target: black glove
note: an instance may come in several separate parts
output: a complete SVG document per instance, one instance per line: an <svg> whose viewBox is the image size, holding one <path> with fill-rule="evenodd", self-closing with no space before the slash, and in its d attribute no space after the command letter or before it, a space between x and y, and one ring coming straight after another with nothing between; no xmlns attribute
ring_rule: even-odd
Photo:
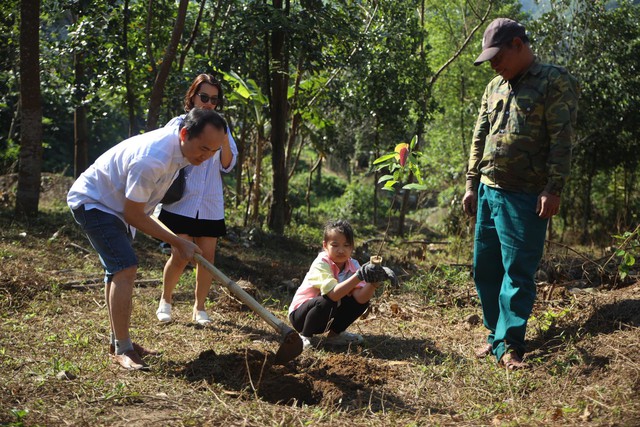
<svg viewBox="0 0 640 427"><path fill-rule="evenodd" d="M368 283L371 283L373 279L380 275L379 271L383 271L381 266L367 262L360 267L357 272L357 275L359 279Z"/></svg>
<svg viewBox="0 0 640 427"><path fill-rule="evenodd" d="M386 279L390 281L393 286L397 286L398 284L398 280L396 275L393 270L387 267L382 267L386 275Z"/></svg>
<svg viewBox="0 0 640 427"><path fill-rule="evenodd" d="M368 262L361 266L357 273L358 278L368 283L378 283L382 282L386 280L391 280L394 284L398 282L393 271L386 267L383 267L378 264L372 264Z"/></svg>

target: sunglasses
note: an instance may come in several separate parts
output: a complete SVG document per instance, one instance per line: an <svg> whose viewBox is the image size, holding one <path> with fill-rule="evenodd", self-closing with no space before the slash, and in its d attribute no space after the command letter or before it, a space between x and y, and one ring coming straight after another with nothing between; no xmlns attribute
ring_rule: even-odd
<svg viewBox="0 0 640 427"><path fill-rule="evenodd" d="M212 97L205 93L200 93L198 94L197 94L202 102L206 104L206 103L211 102L212 105L218 105L220 101L220 99L216 96Z"/></svg>

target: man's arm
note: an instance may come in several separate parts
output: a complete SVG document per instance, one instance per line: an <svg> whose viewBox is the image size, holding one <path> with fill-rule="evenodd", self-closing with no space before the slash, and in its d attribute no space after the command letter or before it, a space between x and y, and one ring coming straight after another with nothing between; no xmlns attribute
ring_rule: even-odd
<svg viewBox="0 0 640 427"><path fill-rule="evenodd" d="M466 191L463 197L462 202L464 212L470 216L475 215L477 208L477 190L480 180L480 174L479 167L484 151L485 140L490 130L490 125L487 113L488 109L488 85L483 95L481 104L473 135L466 177Z"/></svg>
<svg viewBox="0 0 640 427"><path fill-rule="evenodd" d="M549 152L547 162L547 171L548 181L544 191L554 195L560 196L570 171L571 147L577 115L578 103L578 90L577 81L563 69L555 69L549 77L549 85L545 102L545 120L549 137Z"/></svg>
<svg viewBox="0 0 640 427"><path fill-rule="evenodd" d="M547 172L548 180L544 190L538 197L536 211L540 218L548 219L557 214L560 206L560 195L565 184L570 171L571 147L577 116L578 102L578 88L577 81L563 69L559 69L549 76L549 85L545 102L545 120L549 137L549 152L547 162Z"/></svg>
<svg viewBox="0 0 640 427"><path fill-rule="evenodd" d="M483 95L480 108L475 126L471 144L467 175L466 186L466 191L476 191L480 180L480 176L479 165L483 156L486 137L489 133L490 129L490 124L488 114L488 104L489 86L487 86Z"/></svg>
<svg viewBox="0 0 640 427"><path fill-rule="evenodd" d="M146 234L168 243L177 250L182 258L192 260L194 253L202 253L199 247L194 243L179 237L170 231L161 223L145 213L145 208L146 204L141 202L136 202L126 199L124 209L124 217L126 222L140 231Z"/></svg>

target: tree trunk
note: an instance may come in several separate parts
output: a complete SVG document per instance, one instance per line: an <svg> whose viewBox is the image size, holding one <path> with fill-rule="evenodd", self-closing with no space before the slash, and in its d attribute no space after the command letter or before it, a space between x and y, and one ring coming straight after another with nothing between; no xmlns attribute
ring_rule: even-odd
<svg viewBox="0 0 640 427"><path fill-rule="evenodd" d="M378 197L378 190L377 192L378 181L380 177L380 171L376 169L374 173L374 182L373 205L373 219L372 223L374 227L377 227L378 207L379 202ZM375 155L374 159L377 159L379 156L378 141L379 143L379 128L378 123L376 117L376 121L374 137L374 145Z"/></svg>
<svg viewBox="0 0 640 427"><path fill-rule="evenodd" d="M321 167L322 159L322 154L318 153L318 159L312 168L310 169L309 174L307 181L307 187L305 197L307 217L310 217L310 208L311 204L310 200L310 196L312 188L313 178L313 174L317 168Z"/></svg>
<svg viewBox="0 0 640 427"><path fill-rule="evenodd" d="M300 136L300 142L294 159L293 160L291 164L287 161L287 164L290 165L287 179L287 182L292 178L299 163L300 157L305 144L305 140L304 136ZM323 153L319 153L320 156Z"/></svg>
<svg viewBox="0 0 640 427"><path fill-rule="evenodd" d="M406 189L403 192L402 200L400 210L398 225L398 232L397 230L399 236L404 236L405 231L404 230L405 220L408 209L410 193L410 190ZM413 172L410 172L408 178L408 184L412 183L414 178Z"/></svg>
<svg viewBox="0 0 640 427"><path fill-rule="evenodd" d="M156 129L165 86L167 80L170 72L172 64L176 56L179 43L183 29L184 29L188 0L180 0L177 17L173 29L172 35L156 77L150 98L146 129L148 131Z"/></svg>
<svg viewBox="0 0 640 427"><path fill-rule="evenodd" d="M85 99L85 78L84 59L82 53L74 53L75 83L76 88L75 93L75 101L76 105L74 113L74 177L77 178L81 173L85 171L88 166L88 138L87 109L84 103Z"/></svg>
<svg viewBox="0 0 640 427"><path fill-rule="evenodd" d="M323 157L320 157L316 175L315 177L316 183L316 188L320 188L322 184L322 171Z"/></svg>
<svg viewBox="0 0 640 427"><path fill-rule="evenodd" d="M197 35L206 2L206 0L201 0L201 3L198 15L196 21L192 30L191 35L186 45L181 54L179 61L179 71L182 72L184 65L185 60L188 53Z"/></svg>
<svg viewBox="0 0 640 427"><path fill-rule="evenodd" d="M459 117L460 125L460 138L463 158L469 158L469 154L467 150L467 146L465 143L465 134L466 130L465 115L465 109L460 107L460 113ZM464 105L464 103L466 96L466 80L464 74L462 74L460 80L460 106Z"/></svg>
<svg viewBox="0 0 640 427"><path fill-rule="evenodd" d="M15 212L20 215L35 215L38 211L42 163L42 107L40 83L39 50L40 0L21 0L20 5L20 87L21 109L21 130L18 177Z"/></svg>
<svg viewBox="0 0 640 427"><path fill-rule="evenodd" d="M591 215L591 207L592 203L591 196L591 192L593 184L593 177L595 173L595 165L594 154L590 154L587 160L587 164L584 169L583 177L586 181L583 187L583 210L584 208L581 224L582 233L580 240L581 244L586 244L589 234L589 226Z"/></svg>
<svg viewBox="0 0 640 427"><path fill-rule="evenodd" d="M240 137L236 141L238 152L235 174L236 176L236 199L235 206L238 207L242 200L243 191L242 180L243 165L244 165L246 154L246 140L248 131L247 120L247 106L242 106L242 131Z"/></svg>
<svg viewBox="0 0 640 427"><path fill-rule="evenodd" d="M253 188L251 218L253 223L257 223L258 219L261 195L261 169L263 145L264 142L259 133L258 132L256 139L256 147L255 170L253 184Z"/></svg>
<svg viewBox="0 0 640 427"><path fill-rule="evenodd" d="M269 229L278 234L283 234L286 220L287 206L287 178L285 152L286 140L287 94L288 85L286 47L286 36L283 28L278 28L273 30L271 37L271 62L272 66L270 71L271 79L271 119L272 129L271 134L273 181L273 188L269 219ZM288 3L285 9L282 0L273 0L273 6L276 13L286 14L288 10Z"/></svg>
<svg viewBox="0 0 640 427"><path fill-rule="evenodd" d="M291 167L292 163L291 160L294 144L298 133L298 129L301 122L301 113L296 112L298 101L300 84L302 79L303 70L302 69L305 56L304 47L300 52L297 64L296 77L294 84L294 91L293 96L290 102L290 107L293 112L288 138L285 163L287 167ZM293 169L290 174L293 175Z"/></svg>
<svg viewBox="0 0 640 427"><path fill-rule="evenodd" d="M208 41L207 43L206 56L211 57L216 57L212 53L213 42L216 30L216 25L218 18L220 14L220 10L222 6L222 0L218 0L216 5L214 7L214 14L210 24L210 30L209 35L207 39Z"/></svg>
<svg viewBox="0 0 640 427"><path fill-rule="evenodd" d="M129 61L132 56L129 50L128 39L128 30L130 14L129 5L129 0L125 0L124 4L123 21L123 52L126 93L126 99L129 124L128 137L138 133L139 130L137 125L135 112L136 108L136 100L131 81L131 66Z"/></svg>

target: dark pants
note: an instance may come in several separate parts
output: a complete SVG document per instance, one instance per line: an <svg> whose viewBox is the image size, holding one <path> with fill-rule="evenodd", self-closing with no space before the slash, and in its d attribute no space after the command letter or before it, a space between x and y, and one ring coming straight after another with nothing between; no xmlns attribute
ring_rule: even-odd
<svg viewBox="0 0 640 427"><path fill-rule="evenodd" d="M321 334L329 330L335 333L340 333L346 330L357 318L363 314L369 305L369 301L363 304L358 303L352 296L345 296L338 302L332 301L328 296L319 296L304 303L289 315L290 322L299 333L304 336L310 337L316 334Z"/></svg>
<svg viewBox="0 0 640 427"><path fill-rule="evenodd" d="M475 234L474 263L474 278L478 294L482 305L484 325L489 331L487 342L492 345L494 354L499 361L506 350L506 344L523 356L525 350L525 336L527 323L536 298L536 287L534 276L543 252L547 224L548 220L539 218L536 212L537 195L504 191L481 184L478 193L478 210Z"/></svg>

